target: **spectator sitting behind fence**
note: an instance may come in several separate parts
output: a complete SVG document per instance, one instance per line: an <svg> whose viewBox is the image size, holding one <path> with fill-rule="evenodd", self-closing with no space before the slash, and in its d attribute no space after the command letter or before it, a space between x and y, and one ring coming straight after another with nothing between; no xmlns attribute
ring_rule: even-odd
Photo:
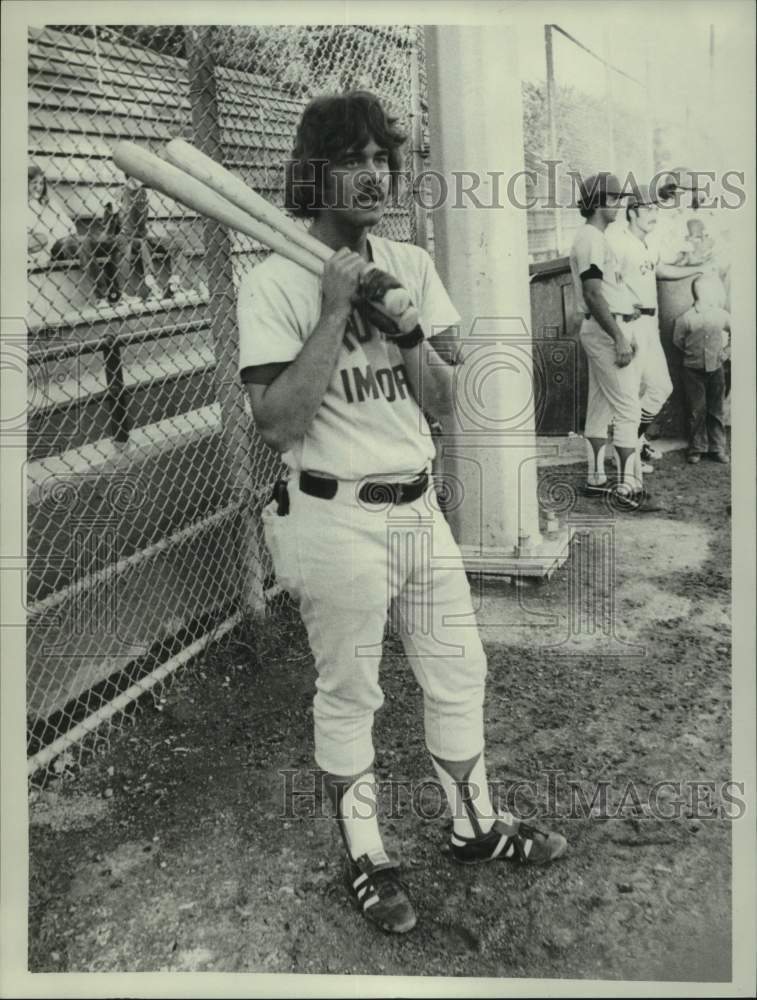
<svg viewBox="0 0 757 1000"><path fill-rule="evenodd" d="M91 231L84 235L78 233L76 225L60 199L48 189L47 181L41 169L34 164L28 167L28 201L29 205L28 246L29 264L38 267L45 267L58 260L78 259L81 268L87 275L100 305L114 304L119 298L118 274L121 264L121 255L119 243L106 235L99 235ZM97 259L102 256L106 259L102 263Z"/></svg>
<svg viewBox="0 0 757 1000"><path fill-rule="evenodd" d="M688 462L698 464L703 454L720 463L728 464L724 418L725 375L723 366L729 351L730 315L723 307L723 287L716 276L703 276L694 280L692 287L694 301L691 307L675 321L672 343L683 352L682 375L687 404L689 431Z"/></svg>
<svg viewBox="0 0 757 1000"><path fill-rule="evenodd" d="M106 230L111 237L121 242L121 257L120 286L124 294L129 285L130 276L134 273L138 281L137 295L124 295L124 300L131 304L152 298L160 299L164 296L154 273L153 250L160 249L164 254L168 251L157 241L153 241L148 237L149 209L147 189L135 178L127 175L118 210L114 213L111 205L106 206L105 221Z"/></svg>

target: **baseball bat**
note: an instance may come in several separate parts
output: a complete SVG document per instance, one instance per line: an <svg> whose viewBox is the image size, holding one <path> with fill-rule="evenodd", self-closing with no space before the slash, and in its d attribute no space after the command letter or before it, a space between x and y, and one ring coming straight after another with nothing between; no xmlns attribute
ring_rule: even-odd
<svg viewBox="0 0 757 1000"><path fill-rule="evenodd" d="M332 256L334 251L305 230L222 165L181 138L175 138L166 145L165 154L168 161L217 192L250 216L259 220L324 262Z"/></svg>
<svg viewBox="0 0 757 1000"><path fill-rule="evenodd" d="M113 161L124 173L135 177L150 188L158 190L186 206L232 230L242 232L319 277L323 274L323 259L289 238L291 230L286 235L256 218L230 201L215 189L140 146L128 141L120 141L113 150ZM373 308L390 317L402 333L410 332L419 322L416 308L405 308L401 316L391 314L379 303L372 303ZM328 258L334 252L311 236L314 243L319 243ZM394 289L390 291L405 293L405 289ZM275 208L265 201L267 208Z"/></svg>
<svg viewBox="0 0 757 1000"><path fill-rule="evenodd" d="M242 232L320 277L323 270L323 264L312 255L260 221L249 216L217 192L149 151L131 142L123 141L117 144L113 152L113 162L127 174L137 178L148 187L159 191L190 208L230 229Z"/></svg>
<svg viewBox="0 0 757 1000"><path fill-rule="evenodd" d="M304 229L277 207L265 199L239 178L222 165L183 139L175 138L166 145L165 155L169 161L192 177L208 186L249 215L270 227L320 260L325 262L332 256L334 251ZM394 288L387 291L383 297L383 311L394 317L398 317L410 307L410 296L404 288ZM376 303L380 309L382 303Z"/></svg>

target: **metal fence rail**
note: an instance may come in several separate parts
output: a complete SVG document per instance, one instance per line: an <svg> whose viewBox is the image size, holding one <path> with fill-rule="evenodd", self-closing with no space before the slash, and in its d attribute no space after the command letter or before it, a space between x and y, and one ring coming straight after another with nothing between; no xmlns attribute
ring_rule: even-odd
<svg viewBox="0 0 757 1000"><path fill-rule="evenodd" d="M29 31L29 287L28 654L28 749L31 774L75 755L88 733L109 733L141 695L156 691L180 666L264 608L273 581L257 518L279 468L278 460L257 438L237 372L236 289L240 276L266 254L255 241L222 231L166 197L132 184L113 166L112 147L125 137L159 153L167 141L180 134L212 155L277 204L282 205L284 168L301 108L313 95L354 85L374 89L398 115L409 136L406 168L411 177L422 168L424 133L423 35L418 29L330 26L253 28L111 27L58 26ZM425 222L408 186L381 226L391 238L426 242Z"/></svg>

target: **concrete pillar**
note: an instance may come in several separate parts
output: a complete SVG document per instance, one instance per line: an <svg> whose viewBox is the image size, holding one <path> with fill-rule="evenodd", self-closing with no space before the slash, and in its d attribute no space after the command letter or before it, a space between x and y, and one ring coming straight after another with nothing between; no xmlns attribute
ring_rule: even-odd
<svg viewBox="0 0 757 1000"><path fill-rule="evenodd" d="M431 141L431 167L441 175L439 205L433 212L435 263L462 319L455 413L445 420L440 446L443 468L453 496L448 515L469 569L518 574L527 564L536 576L544 563L538 513L526 210L509 203L508 180L524 169L521 100L514 31L501 27L431 26L425 30ZM522 205L526 198L523 178L514 189ZM555 558L545 557L553 569Z"/></svg>

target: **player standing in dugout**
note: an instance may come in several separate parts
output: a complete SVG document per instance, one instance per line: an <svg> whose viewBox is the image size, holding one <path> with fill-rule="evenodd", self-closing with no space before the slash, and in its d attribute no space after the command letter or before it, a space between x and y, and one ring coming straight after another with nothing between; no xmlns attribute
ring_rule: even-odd
<svg viewBox="0 0 757 1000"><path fill-rule="evenodd" d="M628 288L623 282L618 261L605 234L606 229L615 219L622 199L627 197L615 175L602 171L580 182L579 210L586 221L576 232L569 256L577 308L582 318L579 337L588 362L588 394L584 434L587 446L588 474L584 492L587 496L610 497L616 507L631 512L654 512L663 508L644 490L639 450L639 426L641 422L640 388L642 362L633 326L639 317ZM617 477L614 482L608 479L605 468L608 427L613 424L613 443L617 458Z"/></svg>
<svg viewBox="0 0 757 1000"><path fill-rule="evenodd" d="M452 859L466 864L502 859L542 865L561 856L568 846L562 835L541 831L495 809L490 800L484 757L483 707L486 664L460 551L437 504L429 472L435 449L423 410L438 416L452 409L453 369L441 361L428 339L461 322L426 251L368 234L383 216L390 193L397 190L404 136L373 94L357 91L314 99L303 112L287 171L286 206L298 216L312 219L311 233L335 251L320 279L274 253L245 276L239 291L240 372L247 386L255 422L264 441L282 455L289 474L264 513L265 533L279 583L298 601L318 672L313 705L315 756L346 847L349 891L361 914L383 930L402 934L416 925L416 915L399 876L399 867L385 852L377 816L372 726L384 698L379 682L382 641L390 600L397 600L400 635L409 664L423 692L425 741L454 820L449 849ZM419 329L401 337L385 335L368 322L360 305L361 275L370 261L401 282L420 312ZM431 533L434 565L420 561L420 536Z"/></svg>
<svg viewBox="0 0 757 1000"><path fill-rule="evenodd" d="M701 273L701 267L669 264L662 262L659 249L647 239L653 233L658 222L658 207L656 199L646 184L635 184L627 200L624 221L618 219L608 226L605 235L617 259L622 280L631 295L633 305L640 315L630 325L638 347L641 391L641 417L639 427L639 455L641 463L648 463L661 456L646 442L646 431L659 413L672 392L673 387L659 333L657 280L676 280ZM653 471L653 466L643 465L641 474Z"/></svg>

